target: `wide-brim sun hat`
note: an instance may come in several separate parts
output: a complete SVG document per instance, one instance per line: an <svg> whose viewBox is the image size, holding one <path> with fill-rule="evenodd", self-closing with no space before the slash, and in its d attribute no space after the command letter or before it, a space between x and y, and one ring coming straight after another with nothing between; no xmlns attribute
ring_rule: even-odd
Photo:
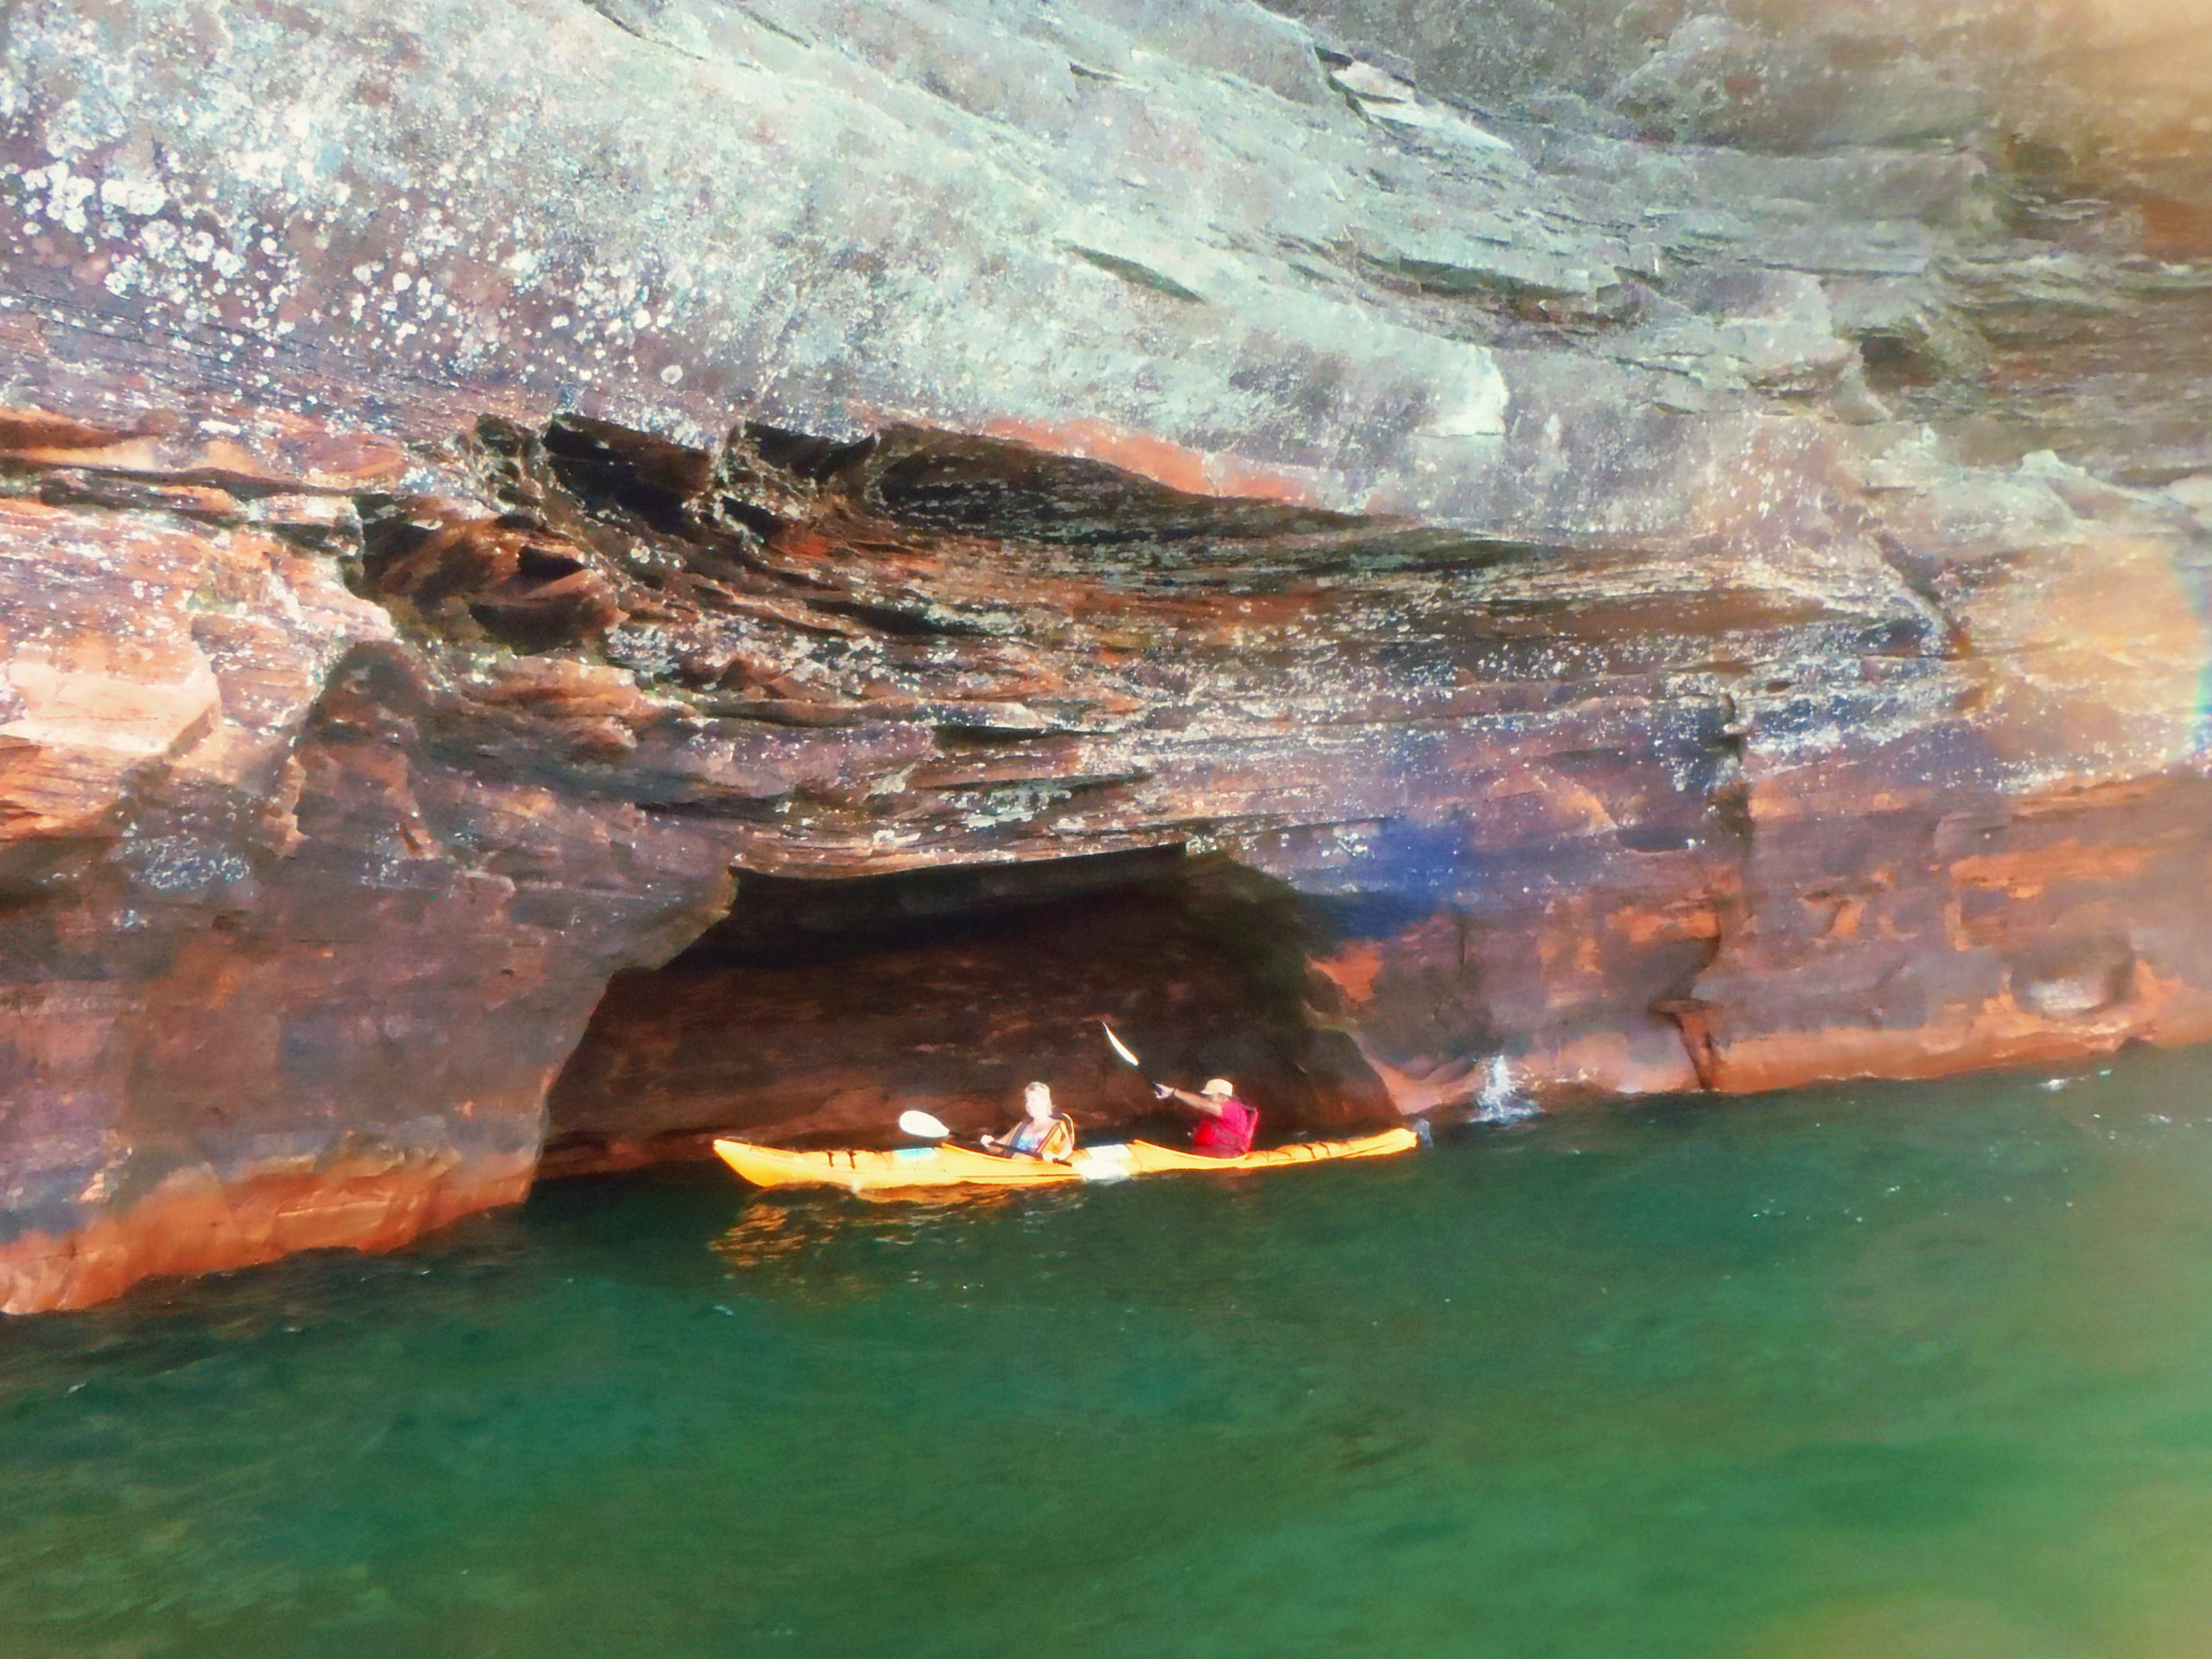
<svg viewBox="0 0 2212 1659"><path fill-rule="evenodd" d="M1227 1096L1234 1094L1234 1084L1226 1078L1216 1077L1209 1080L1204 1086L1200 1093L1208 1096Z"/></svg>

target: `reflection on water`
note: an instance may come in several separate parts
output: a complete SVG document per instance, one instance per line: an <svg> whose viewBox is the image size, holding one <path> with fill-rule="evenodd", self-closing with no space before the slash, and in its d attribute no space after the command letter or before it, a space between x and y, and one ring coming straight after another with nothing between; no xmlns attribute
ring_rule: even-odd
<svg viewBox="0 0 2212 1659"><path fill-rule="evenodd" d="M2212 1056L2145 1056L2053 1090L2034 1077L1654 1108L1478 1129L1422 1158L889 1205L828 1193L749 1194L709 1167L565 1183L389 1258L330 1255L149 1294L79 1316L0 1323L0 1656L1079 1655L1638 1656L1638 1659L2178 1659L2206 1651L2212 1581ZM1050 1567L1017 1588L1004 1567L1016 1555Z"/></svg>
<svg viewBox="0 0 2212 1659"><path fill-rule="evenodd" d="M823 1241L850 1217L820 1202L759 1202L747 1210L738 1222L715 1239L713 1249L734 1268L741 1272L789 1257Z"/></svg>
<svg viewBox="0 0 2212 1659"><path fill-rule="evenodd" d="M836 1245L900 1249L942 1243L960 1226L985 1224L1034 1229L1046 1218L1083 1200L1081 1187L1020 1189L921 1190L895 1200L801 1188L756 1194L734 1224L715 1237L711 1247L730 1268L741 1274L776 1262L785 1270L782 1280L764 1283L757 1276L746 1281L750 1288L770 1290L784 1284L820 1287L848 1266L847 1280L874 1282L863 1261Z"/></svg>

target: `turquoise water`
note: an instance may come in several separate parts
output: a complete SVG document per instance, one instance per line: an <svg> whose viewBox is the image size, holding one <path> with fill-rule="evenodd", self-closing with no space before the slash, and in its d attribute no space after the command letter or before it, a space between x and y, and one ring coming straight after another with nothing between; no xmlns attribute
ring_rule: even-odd
<svg viewBox="0 0 2212 1659"><path fill-rule="evenodd" d="M83 1315L0 1322L0 1656L1743 1656L1746 1659L2127 1659L2212 1649L2212 1058L2147 1056L2050 1090L2034 1077L1587 1115L1484 1132L1396 1163L1146 1182L938 1210L751 1197L705 1166L568 1184L384 1259L335 1255L151 1293Z"/></svg>

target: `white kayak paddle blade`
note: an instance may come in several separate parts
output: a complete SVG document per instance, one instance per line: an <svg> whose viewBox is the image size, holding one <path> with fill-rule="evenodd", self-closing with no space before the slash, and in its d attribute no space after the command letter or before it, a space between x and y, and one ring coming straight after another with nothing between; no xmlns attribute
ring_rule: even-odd
<svg viewBox="0 0 2212 1659"><path fill-rule="evenodd" d="M1133 1068L1141 1068L1141 1063L1138 1057L1121 1040L1109 1026L1101 1020L1102 1027L1108 1041L1118 1056Z"/></svg>
<svg viewBox="0 0 2212 1659"><path fill-rule="evenodd" d="M898 1123L903 1134L920 1139L940 1140L949 1137L953 1132L933 1116L918 1110L908 1110L899 1116Z"/></svg>

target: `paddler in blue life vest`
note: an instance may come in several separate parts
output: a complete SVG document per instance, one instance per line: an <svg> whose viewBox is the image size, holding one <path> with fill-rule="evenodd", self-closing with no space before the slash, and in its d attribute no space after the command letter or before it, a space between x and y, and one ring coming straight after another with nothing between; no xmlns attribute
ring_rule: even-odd
<svg viewBox="0 0 2212 1659"><path fill-rule="evenodd" d="M1042 1082L1032 1081L1024 1089L1024 1118L1001 1137L984 1134L979 1141L983 1151L1000 1156L1028 1158L1053 1162L1065 1162L1075 1150L1077 1135L1073 1120L1055 1110L1049 1087Z"/></svg>
<svg viewBox="0 0 2212 1659"><path fill-rule="evenodd" d="M1192 1149L1199 1154L1232 1160L1249 1153L1260 1117L1256 1110L1236 1098L1231 1081L1217 1077L1208 1081L1198 1095L1166 1084L1154 1084L1155 1095L1201 1114L1201 1119L1192 1128Z"/></svg>

